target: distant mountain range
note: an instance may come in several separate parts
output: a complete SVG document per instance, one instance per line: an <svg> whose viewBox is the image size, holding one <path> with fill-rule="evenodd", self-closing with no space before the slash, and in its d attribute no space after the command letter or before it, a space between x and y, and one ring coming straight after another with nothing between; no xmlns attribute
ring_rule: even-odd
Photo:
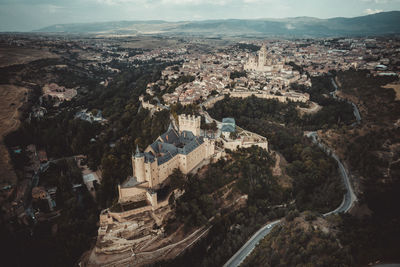
<svg viewBox="0 0 400 267"><path fill-rule="evenodd" d="M321 19L309 17L301 17L278 19L256 19L252 20L240 19L169 22L159 20L147 21L123 21L91 23L59 24L40 29L34 32L61 33L79 33L102 34L149 34L164 33L215 36L274 36L297 37L361 36L395 34L400 34L400 11L392 11L351 18L346 18L340 17L328 19Z"/></svg>

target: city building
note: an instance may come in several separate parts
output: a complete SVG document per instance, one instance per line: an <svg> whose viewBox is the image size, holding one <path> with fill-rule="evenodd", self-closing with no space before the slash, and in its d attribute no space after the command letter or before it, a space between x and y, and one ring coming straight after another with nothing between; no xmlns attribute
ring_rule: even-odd
<svg viewBox="0 0 400 267"><path fill-rule="evenodd" d="M265 44L264 43L259 51L257 56L250 56L246 64L244 64L244 70L247 71L251 71L268 72L272 71L275 69L282 69L284 64L285 63L276 59L277 58L268 57L268 52Z"/></svg>

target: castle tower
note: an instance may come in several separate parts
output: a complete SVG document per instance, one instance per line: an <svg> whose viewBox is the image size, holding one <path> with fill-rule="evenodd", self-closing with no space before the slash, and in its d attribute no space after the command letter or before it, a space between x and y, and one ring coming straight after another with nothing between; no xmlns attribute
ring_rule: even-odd
<svg viewBox="0 0 400 267"><path fill-rule="evenodd" d="M137 145L135 155L132 156L132 164L134 171L133 175L135 176L138 182L143 182L146 180L145 177L145 169L144 162L145 158L143 153L140 153L138 146Z"/></svg>
<svg viewBox="0 0 400 267"><path fill-rule="evenodd" d="M258 53L258 67L264 67L266 62L267 51L266 46L264 43Z"/></svg>
<svg viewBox="0 0 400 267"><path fill-rule="evenodd" d="M201 118L200 116L182 114L178 116L179 127L179 131L181 132L186 131L190 131L196 136L200 136L200 132Z"/></svg>

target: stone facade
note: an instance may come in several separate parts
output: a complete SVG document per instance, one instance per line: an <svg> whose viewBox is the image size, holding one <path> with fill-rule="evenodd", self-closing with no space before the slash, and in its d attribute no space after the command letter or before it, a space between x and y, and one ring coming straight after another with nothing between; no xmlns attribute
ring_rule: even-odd
<svg viewBox="0 0 400 267"><path fill-rule="evenodd" d="M187 174L190 172L204 160L210 159L214 155L215 151L214 141L205 137L200 136L200 124L201 120L200 116L179 115L179 132L171 124L167 132L162 135L152 144L147 147L143 153L137 148L136 152L132 157L133 176L128 178L124 183L118 186L120 203L140 201L145 200L155 208L157 205L157 195L154 191L160 188L169 175L171 175L175 169L179 169L182 173Z"/></svg>
<svg viewBox="0 0 400 267"><path fill-rule="evenodd" d="M268 141L266 140L257 140L257 141L246 139L248 138L238 138L240 139L226 141L222 141L224 142L224 148L229 149L233 151L235 151L239 148L248 148L253 146L257 146L262 148L268 151Z"/></svg>
<svg viewBox="0 0 400 267"><path fill-rule="evenodd" d="M200 116L188 115L183 114L178 116L179 128L179 129L181 132L186 131L192 132L195 136L199 136L200 134L200 130L201 118Z"/></svg>
<svg viewBox="0 0 400 267"><path fill-rule="evenodd" d="M270 58L267 58L267 49L265 44L264 43L259 51L257 56L250 56L247 62L244 66L244 70L247 71L252 71L269 72L275 70L279 70L283 69L283 64L284 66L285 62L279 62L274 59Z"/></svg>

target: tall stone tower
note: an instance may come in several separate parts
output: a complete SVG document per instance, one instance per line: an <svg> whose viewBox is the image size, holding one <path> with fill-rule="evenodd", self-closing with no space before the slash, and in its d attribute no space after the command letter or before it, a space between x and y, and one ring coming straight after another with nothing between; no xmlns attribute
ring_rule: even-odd
<svg viewBox="0 0 400 267"><path fill-rule="evenodd" d="M200 132L201 118L200 116L182 114L178 116L179 130L181 132L186 131L190 131L196 136L200 136Z"/></svg>
<svg viewBox="0 0 400 267"><path fill-rule="evenodd" d="M267 53L266 45L264 43L259 51L258 56L258 67L261 68L265 66Z"/></svg>
<svg viewBox="0 0 400 267"><path fill-rule="evenodd" d="M134 171L133 169L133 174L136 178L138 182L144 182L145 180L145 171L144 160L145 158L143 153L140 153L138 146L137 145L135 155L132 156L132 164Z"/></svg>

